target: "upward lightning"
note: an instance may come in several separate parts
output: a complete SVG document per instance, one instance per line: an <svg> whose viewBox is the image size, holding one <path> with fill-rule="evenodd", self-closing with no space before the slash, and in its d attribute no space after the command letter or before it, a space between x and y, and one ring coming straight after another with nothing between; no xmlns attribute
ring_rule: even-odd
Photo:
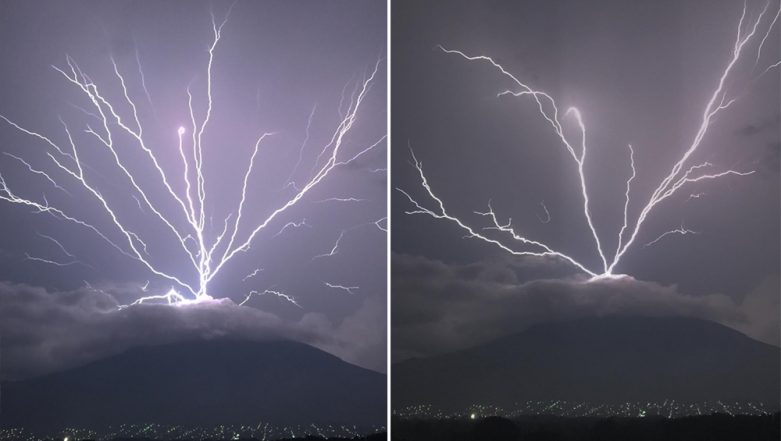
<svg viewBox="0 0 781 441"><path fill-rule="evenodd" d="M590 267L563 251L524 235L513 227L511 221L501 222L490 203L487 211L474 213L486 218L490 222L489 226L478 229L470 226L463 220L451 214L440 197L436 195L423 171L423 164L411 153L413 165L417 171L423 191L431 203L423 203L404 190L397 188L415 208L406 211L407 214L422 214L454 224L466 232L465 237L482 241L515 255L557 258L567 262L593 279L619 277L614 272L622 259L635 243L642 228L652 211L686 185L729 176L746 176L752 174L753 170L729 170L713 171L710 163L689 164L691 157L701 146L706 135L716 116L728 109L736 101L727 92L727 83L751 46L755 46L756 64L760 60L762 48L778 20L780 11L770 20L764 20L769 5L764 8L751 23L747 23L747 10L744 4L731 54L720 72L716 85L705 104L699 124L692 140L679 159L654 190L634 221L630 221L629 212L631 185L636 175L633 147L629 146L630 175L625 182L623 205L623 217L620 229L613 240L617 245L613 253L606 252L603 239L598 233L592 218L589 193L584 170L587 154L587 131L581 112L574 106L561 111L551 95L520 80L492 58L484 55L469 55L461 51L438 46L442 52L460 57L470 62L487 63L514 84L514 88L499 92L498 96L527 97L533 100L538 113L548 124L575 164L579 183L583 216L591 235L600 264L598 268ZM686 234L695 232L681 228L662 234L648 246L671 234ZM578 129L574 137L566 134L564 117ZM488 235L478 230L492 230L503 234L513 242ZM759 77L769 70L779 66L781 62L774 62ZM759 28L766 21L770 21L763 33Z"/></svg>
<svg viewBox="0 0 781 441"><path fill-rule="evenodd" d="M85 220L78 212L56 206L45 199L41 201L19 195L0 174L0 200L30 208L90 230L123 255L136 261L155 276L169 281L173 286L167 293L142 296L131 305L153 301L179 305L212 300L209 285L230 262L249 249L257 237L268 232L281 234L285 229L309 225L292 221L280 227L285 216L337 169L355 161L384 142L385 136L354 153L345 152L345 144L358 118L359 112L380 70L382 60L377 61L362 80L357 81L351 98L339 104L340 117L309 176L298 180L292 187L295 191L272 209L266 217L251 225L246 225L246 207L251 197L250 180L263 147L273 136L272 132L258 133L241 180L239 204L224 218L221 231L214 234L207 226L207 207L214 196L207 194L204 153L206 137L212 119L215 99L213 95L213 68L230 13L230 8L221 21L211 15L211 35L206 66L205 111L199 116L195 104L199 95L188 86L186 90L189 123L175 128L176 146L184 170L180 177L183 191L174 190L177 180L163 165L156 152L159 148L146 135L137 103L117 62L110 57L111 67L120 98L116 100L80 68L71 56L66 56L65 67L51 66L69 84L79 91L89 104L87 111L92 121L79 130L95 140L108 154L117 171L116 182L124 181L128 186L128 192L148 219L161 225L189 268L181 273L170 270L161 257L152 257L147 243L119 209L120 201L104 195L93 178L85 172L84 154L70 125L60 119L66 144L55 143L54 138L25 127L0 114L10 127L42 143L52 172L35 168L20 156L5 155L21 163L31 172L42 177L57 190L70 194L66 187L76 186L107 215L110 227ZM136 148L154 171L154 176L140 176L126 161L119 150ZM151 99L137 52L135 60L141 77L143 96L151 105ZM309 140L309 130L314 114L314 108L308 120L302 151ZM274 294L298 304L278 291L266 290L260 294ZM301 152L288 181L292 181L301 161ZM49 259L34 258L28 254L28 259L57 263ZM127 138L133 146L123 144ZM149 282L140 290L146 292Z"/></svg>

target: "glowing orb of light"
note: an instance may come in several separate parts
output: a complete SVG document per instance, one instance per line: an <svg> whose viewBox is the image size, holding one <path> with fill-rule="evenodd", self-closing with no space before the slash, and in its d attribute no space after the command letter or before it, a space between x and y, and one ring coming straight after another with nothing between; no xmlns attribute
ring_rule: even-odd
<svg viewBox="0 0 781 441"><path fill-rule="evenodd" d="M177 131L178 135L183 135L186 131L185 127L181 126L180 126Z"/></svg>

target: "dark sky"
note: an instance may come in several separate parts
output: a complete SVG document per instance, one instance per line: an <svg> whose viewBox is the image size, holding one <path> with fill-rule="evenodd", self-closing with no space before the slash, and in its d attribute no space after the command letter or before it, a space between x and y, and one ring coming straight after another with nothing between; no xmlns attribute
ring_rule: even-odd
<svg viewBox="0 0 781 441"><path fill-rule="evenodd" d="M255 238L247 252L238 254L208 286L211 296L233 300L176 309L152 305L116 311L116 303L129 303L143 295L165 293L173 284L116 251L91 230L0 200L3 233L0 237L0 325L4 377L27 376L83 362L138 344L150 344L202 335L233 335L256 338L280 335L310 342L354 363L376 370L385 370L386 234L374 222L386 217L386 146L384 141L354 162L337 168ZM296 194L287 184L289 176L301 186L312 171L318 153L328 144L354 91L381 60L378 73L341 148L338 160L346 160L386 135L386 6L382 1L237 1L215 52L213 68L213 115L203 137L206 190L207 235L213 238L221 232L224 218L238 206L242 181L256 139L263 131L275 133L262 143L248 185L247 198L237 240L243 241L255 226ZM133 117L111 65L112 55L135 102L147 141L180 196L185 191L176 129L190 126L186 89L191 87L195 112L201 119L206 111L206 69L212 36L210 9L220 21L232 3L223 1L107 2L6 1L0 7L0 91L0 113L21 126L48 136L58 145L69 146L59 116L72 131L89 180L149 246L149 255L164 271L193 282L197 278L171 232L149 212L139 208L129 183L100 142L83 131L88 125L100 130L102 123L82 110L97 113L87 97L50 66L67 69L66 54L72 58L129 122ZM10 189L24 198L48 202L94 225L119 244L122 238L96 199L61 171L51 175L68 192L60 190L10 156L2 155L0 170ZM116 136L117 150L146 191L178 227L185 224L174 200L166 196L159 176L131 136ZM0 125L0 151L23 158L38 170L57 170L46 155L52 148L4 123ZM295 298L301 308L273 295L254 297L242 309L236 306L251 290L275 289ZM313 108L314 112L301 163L295 168ZM313 256L328 253L343 232L337 254L313 260ZM65 263L79 261L62 267L31 260L27 256ZM288 229L276 236L285 224L305 220L307 226ZM325 283L357 287L352 293L327 287ZM324 201L330 198L357 198L357 202ZM144 93L137 55L149 96ZM72 257L45 235L58 240ZM140 290L149 281L147 293Z"/></svg>
<svg viewBox="0 0 781 441"><path fill-rule="evenodd" d="M594 222L607 250L615 249L629 167L627 144L634 145L637 170L629 208L630 226L656 186L693 140L704 108L732 51L743 4L739 1L699 1L628 2L623 1L578 1L398 2L392 5L392 92L392 186L402 188L430 208L405 144L410 143L433 189L451 213L478 229L489 225L472 211L485 211L489 199L503 223L510 216L517 230L567 253L593 269L599 266L598 256L584 217L575 163L540 114L531 98L496 97L512 84L491 66L441 52L437 44L473 55L489 55L523 81L552 95L561 109L578 106L587 127L588 154L585 171ZM616 269L634 279L587 284L575 281L573 268L554 259L516 258L489 244L461 238L466 232L453 225L423 215L404 215L412 207L399 191L392 194L392 335L394 360L457 349L520 330L536 322L613 313L656 315L684 314L717 320L777 346L779 307L779 70L755 79L765 67L780 60L778 23L764 45L761 58L755 68L756 40L727 84L728 93L739 100L715 119L699 149L686 166L708 161L717 169L756 170L754 174L689 185L653 210L634 245ZM665 231L683 226L700 234L667 237L652 246L643 247ZM758 32L760 40L779 6L773 1ZM764 2L748 2L747 23L764 8ZM543 224L545 217L541 202L549 209L551 221ZM567 132L578 142L570 120Z"/></svg>

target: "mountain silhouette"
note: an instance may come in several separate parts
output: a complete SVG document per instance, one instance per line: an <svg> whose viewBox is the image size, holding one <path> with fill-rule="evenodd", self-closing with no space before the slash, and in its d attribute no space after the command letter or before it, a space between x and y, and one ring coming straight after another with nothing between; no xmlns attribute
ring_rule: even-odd
<svg viewBox="0 0 781 441"><path fill-rule="evenodd" d="M780 385L779 348L756 341L730 328L705 320L682 318L607 317L536 325L519 334L503 337L483 345L454 353L399 362L392 366L392 400L395 409L410 405L429 404L444 410L460 411L474 404L489 404L509 407L518 402L563 400L608 403L673 400L686 402L720 401L761 401L778 405Z"/></svg>
<svg viewBox="0 0 781 441"><path fill-rule="evenodd" d="M206 427L224 424L256 424L260 421L283 425L302 424L348 424L362 427L383 426L385 422L385 375L349 364L328 353L304 344L290 341L257 342L219 340L190 342L141 347L76 368L32 379L3 384L1 424L7 427L24 427L30 430L55 430L65 427L95 428L128 423L155 423Z"/></svg>

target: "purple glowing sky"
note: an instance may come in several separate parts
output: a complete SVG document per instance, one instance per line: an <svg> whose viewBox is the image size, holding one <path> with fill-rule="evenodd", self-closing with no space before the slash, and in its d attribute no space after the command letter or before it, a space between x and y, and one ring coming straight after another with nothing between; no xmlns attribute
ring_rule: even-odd
<svg viewBox="0 0 781 441"><path fill-rule="evenodd" d="M261 145L247 183L246 199L235 243L242 243L257 225L297 194L290 181L302 186L323 166L324 159L315 167L319 153L327 146L355 95L380 59L380 67L342 144L338 161L347 161L385 135L385 8L381 2L266 3L237 1L214 52L212 75L213 110L202 140L205 190L205 236L219 236L225 217L238 207L245 173L259 134L273 132ZM134 121L111 63L112 56L137 107L144 138L168 176L174 191L184 200L183 166L177 140L178 128L186 127L185 141L191 129L187 89L193 92L193 111L200 120L207 111L207 66L213 37L210 9L220 22L230 2L85 2L67 5L51 2L4 3L1 55L16 62L3 64L0 113L19 125L51 138L57 145L69 145L59 117L65 121L72 132L89 181L112 206L119 217L149 246L149 259L165 271L197 285L198 274L190 268L177 240L139 199L105 147L83 129L102 125L89 113L98 113L84 94L50 66L68 69L66 54L75 61L127 121ZM384 222L386 202L385 141L350 163L333 169L318 185L256 235L249 248L235 256L209 284L209 295L239 303L252 291L272 290L294 298L297 305L275 295L253 297L245 304L275 318L258 316L295 332L282 332L320 345L353 362L376 369L384 369L385 241ZM97 311L110 311L112 300L127 304L146 294L164 294L174 284L118 252L90 230L4 202L0 208L6 233L0 239L1 278L11 286L3 303L15 306L14 283L40 287L56 300L29 302L15 320L34 315L36 305L45 310L58 309L57 296L99 296ZM92 224L118 244L123 239L95 198L61 172L51 174L63 191L6 154L0 163L7 186L24 198L44 201ZM116 150L140 185L177 229L187 226L175 200L167 195L157 172L128 133L115 136ZM47 156L47 145L5 124L0 133L1 152L24 158L34 169L56 170ZM26 358L24 335L45 339L45 332L8 327L3 343ZM214 305L223 321L231 320L223 305ZM331 251L339 238L338 252L329 257L313 258ZM46 263L41 258L62 263L79 261L62 267ZM197 332L208 333L210 327L190 324ZM332 286L358 287L349 292ZM133 345L147 342L132 336ZM30 371L41 370L31 362Z"/></svg>

